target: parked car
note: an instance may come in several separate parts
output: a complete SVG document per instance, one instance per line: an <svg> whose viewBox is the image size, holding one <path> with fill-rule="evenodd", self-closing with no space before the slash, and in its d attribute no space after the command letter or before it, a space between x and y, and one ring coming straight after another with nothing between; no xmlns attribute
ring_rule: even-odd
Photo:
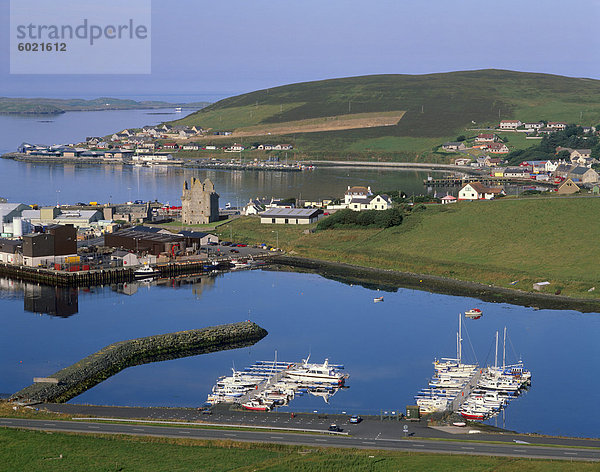
<svg viewBox="0 0 600 472"><path fill-rule="evenodd" d="M220 243L222 246L230 246L232 243L228 241L224 241Z"/></svg>
<svg viewBox="0 0 600 472"><path fill-rule="evenodd" d="M247 245L245 244L238 244L237 247L247 247Z"/></svg>
<svg viewBox="0 0 600 472"><path fill-rule="evenodd" d="M356 415L352 415L349 420L350 423L353 424L357 424L361 422L362 420L362 418L360 416Z"/></svg>
<svg viewBox="0 0 600 472"><path fill-rule="evenodd" d="M230 249L230 252L233 253L239 253L239 250L235 249Z"/></svg>

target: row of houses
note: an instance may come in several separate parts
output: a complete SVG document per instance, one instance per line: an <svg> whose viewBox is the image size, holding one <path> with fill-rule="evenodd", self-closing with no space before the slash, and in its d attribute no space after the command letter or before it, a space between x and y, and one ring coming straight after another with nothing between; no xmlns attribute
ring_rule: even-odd
<svg viewBox="0 0 600 472"><path fill-rule="evenodd" d="M550 134L558 131L562 131L566 129L569 124L561 121L557 122L546 122L542 121L534 122L522 122L518 120L501 120L497 129L524 132L530 134ZM596 128L592 126L582 126L583 133L596 133Z"/></svg>
<svg viewBox="0 0 600 472"><path fill-rule="evenodd" d="M473 148L482 150L486 150L491 153L496 154L506 154L510 152L510 150L507 145L502 142L486 141L480 141L479 144L474 145ZM464 141L459 142L447 142L442 144L442 149L446 151L452 152L456 152L465 151L467 147Z"/></svg>

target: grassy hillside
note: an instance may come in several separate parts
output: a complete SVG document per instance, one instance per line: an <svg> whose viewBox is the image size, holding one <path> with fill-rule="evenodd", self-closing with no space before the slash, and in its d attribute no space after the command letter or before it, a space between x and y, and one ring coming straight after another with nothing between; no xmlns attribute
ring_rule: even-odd
<svg viewBox="0 0 600 472"><path fill-rule="evenodd" d="M432 138L437 143L463 133L466 127L496 124L499 119L518 118L522 120L559 120L594 126L600 121L600 81L551 75L497 70L482 70L423 75L379 75L345 78L295 84L262 90L224 99L174 123L200 125L220 130L233 130L249 126L276 124L318 118L360 113L405 112L401 120L394 126L295 134L288 137L298 142L298 147L311 151L321 150L342 151L395 151L410 150L414 152L432 151ZM406 147L405 138L418 139Z"/></svg>
<svg viewBox="0 0 600 472"><path fill-rule="evenodd" d="M226 471L324 471L341 470L364 471L395 471L399 470L424 471L487 471L491 470L507 472L550 471L588 471L597 470L597 466L591 463L461 455L427 454L404 452L324 448L244 443L225 441L205 441L186 439L168 439L147 437L95 435L81 435L35 431L0 429L0 459L3 465L2 470L19 471L187 471L195 470Z"/></svg>
<svg viewBox="0 0 600 472"><path fill-rule="evenodd" d="M555 197L526 199L506 198L494 201L462 202L453 205L431 206L408 215L401 226L387 229L355 229L319 231L313 234L302 234L305 228L279 225L260 225L258 218L242 218L232 223L235 241L275 243L274 230L278 230L279 246L293 254L314 258L409 272L435 275L531 291L533 282L549 280L551 284L547 290L552 293L560 289L563 295L597 298L600 294L600 278L595 264L600 257L600 222L596 216L600 210L600 198L572 198ZM229 229L227 224L222 230L224 238L229 238ZM594 286L597 290L588 292Z"/></svg>

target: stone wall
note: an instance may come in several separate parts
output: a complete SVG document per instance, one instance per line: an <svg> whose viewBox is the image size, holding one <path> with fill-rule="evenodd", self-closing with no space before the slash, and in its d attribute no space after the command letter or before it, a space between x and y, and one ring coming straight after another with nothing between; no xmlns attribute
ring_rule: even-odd
<svg viewBox="0 0 600 472"><path fill-rule="evenodd" d="M248 321L206 328L152 336L114 343L68 367L63 369L48 377L57 379L59 384L43 383L35 383L12 395L10 401L37 402L65 402L89 389L113 375L128 367L154 362L249 346L254 344L266 336L268 332L254 323Z"/></svg>

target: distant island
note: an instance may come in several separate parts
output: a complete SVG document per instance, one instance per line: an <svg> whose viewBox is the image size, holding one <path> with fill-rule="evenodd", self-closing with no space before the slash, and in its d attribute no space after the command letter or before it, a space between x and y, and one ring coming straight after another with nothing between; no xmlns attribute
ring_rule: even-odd
<svg viewBox="0 0 600 472"><path fill-rule="evenodd" d="M68 111L88 111L111 110L156 109L177 107L195 109L203 108L209 105L211 102L172 103L161 101L138 101L127 99L121 99L102 97L90 100L80 99L27 98L18 98L0 97L0 114L14 114L18 115L35 114L43 114L54 115L64 113Z"/></svg>

